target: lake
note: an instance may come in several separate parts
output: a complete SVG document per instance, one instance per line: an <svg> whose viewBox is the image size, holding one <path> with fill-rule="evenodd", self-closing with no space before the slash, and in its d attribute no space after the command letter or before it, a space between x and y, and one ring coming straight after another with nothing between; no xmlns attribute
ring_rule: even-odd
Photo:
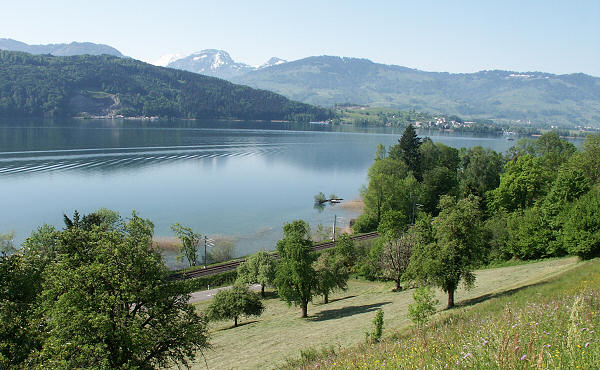
<svg viewBox="0 0 600 370"><path fill-rule="evenodd" d="M0 228L0 232L15 230L17 243L21 242L37 227L45 223L62 228L63 213L71 216L75 210L85 214L102 207L116 210L124 217L134 210L154 223L156 237L172 236L170 225L178 222L214 239L225 239L235 243L237 255L249 254L262 248L274 249L284 223L304 218L315 230L319 224L330 227L336 214L339 227L347 226L350 219L358 215L359 210L342 204L328 207L321 211L313 208L313 196L319 192L334 194L346 200L357 199L378 144L391 145L396 143L403 130L390 128L364 129L323 125L293 125L278 123L205 121L113 121L109 120L0 121ZM418 133L453 147L472 147L477 145L503 152L515 143L502 137L479 137L444 134L434 131ZM169 265L176 266L173 257L168 257Z"/></svg>

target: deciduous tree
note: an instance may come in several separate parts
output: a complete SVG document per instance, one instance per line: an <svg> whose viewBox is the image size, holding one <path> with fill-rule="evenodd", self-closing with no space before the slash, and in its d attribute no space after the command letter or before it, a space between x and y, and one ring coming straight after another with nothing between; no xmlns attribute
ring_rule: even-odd
<svg viewBox="0 0 600 370"><path fill-rule="evenodd" d="M234 327L238 326L238 318L241 316L260 316L264 310L264 306L258 295L250 291L246 285L236 284L230 289L225 289L220 291L216 294L207 310L207 316L212 320L234 319Z"/></svg>
<svg viewBox="0 0 600 370"><path fill-rule="evenodd" d="M261 285L261 296L265 297L265 285L273 285L276 273L276 263L274 257L269 253L263 250L262 250L251 256L237 268L237 282L245 284L253 284L257 283Z"/></svg>
<svg viewBox="0 0 600 370"><path fill-rule="evenodd" d="M454 294L456 289L461 281L468 287L472 286L476 279L473 270L482 257L485 249L482 234L481 212L479 208L477 197L471 196L457 201L453 196L443 196L440 201L441 213L431 221L431 229L419 225L422 233L431 235L421 235L422 241L415 246L411 257L408 274L411 278L440 287L448 296L448 308L454 307Z"/></svg>
<svg viewBox="0 0 600 370"><path fill-rule="evenodd" d="M277 249L280 260L277 270L275 282L279 296L284 300L290 304L295 304L300 306L302 311L301 317L307 317L307 306L315 293L318 282L315 271L312 265L316 258L315 254L312 249L312 242L310 238L310 230L308 225L305 221L297 220L285 225L283 229L284 238L277 242Z"/></svg>

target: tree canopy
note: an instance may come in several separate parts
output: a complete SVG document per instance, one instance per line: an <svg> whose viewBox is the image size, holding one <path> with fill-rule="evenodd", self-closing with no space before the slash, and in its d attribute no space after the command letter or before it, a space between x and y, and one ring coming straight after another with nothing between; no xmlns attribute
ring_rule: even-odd
<svg viewBox="0 0 600 370"><path fill-rule="evenodd" d="M14 332L24 334L15 337L12 343L0 336L3 361L11 366L62 368L119 368L132 367L143 368L168 366L194 359L198 351L208 346L206 321L189 303L184 284L167 280L167 270L161 256L152 246L153 224L133 213L128 222L114 223L107 228L101 215L85 216L81 218L76 214L65 230L57 231L50 227L44 227L33 233L24 246L22 254L15 255L15 260L1 260L1 264L15 262L14 267L0 269L2 277L21 287L21 296L15 295L12 289L6 290L9 305L0 307L4 318L8 308L21 307L12 314L20 322ZM15 342L24 344L20 353L13 351ZM0 333L4 330L4 321Z"/></svg>
<svg viewBox="0 0 600 370"><path fill-rule="evenodd" d="M312 249L312 242L310 238L310 230L308 225L305 221L297 220L285 225L283 229L284 238L277 242L277 251L280 259L276 274L275 283L280 297L291 305L293 303L300 306L302 311L301 317L307 317L307 306L315 293L318 286L318 281L313 266L316 256Z"/></svg>
<svg viewBox="0 0 600 370"><path fill-rule="evenodd" d="M248 257L237 269L237 282L245 284L252 284L257 283L261 285L261 296L265 297L265 285L273 285L276 273L276 263L274 258L271 254L264 250L262 250Z"/></svg>
<svg viewBox="0 0 600 370"><path fill-rule="evenodd" d="M264 310L264 306L257 294L251 292L247 286L239 284L235 284L231 289L225 289L220 291L214 296L213 300L207 310L207 316L212 320L234 319L234 327L238 327L238 318L241 316L260 316Z"/></svg>

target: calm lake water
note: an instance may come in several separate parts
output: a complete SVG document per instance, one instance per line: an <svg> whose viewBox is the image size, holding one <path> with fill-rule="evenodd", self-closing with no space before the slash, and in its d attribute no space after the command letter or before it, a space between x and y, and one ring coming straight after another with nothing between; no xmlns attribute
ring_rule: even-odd
<svg viewBox="0 0 600 370"><path fill-rule="evenodd" d="M334 194L347 200L358 199L360 186L365 184L367 171L372 162L377 144L391 145L396 143L403 130L394 129L362 130L313 125L292 128L285 124L240 122L202 122L186 121L164 122L70 120L66 121L0 121L0 232L15 230L17 243L22 242L36 227L45 223L62 227L62 214L88 213L102 207L116 210L126 217L135 209L138 214L153 221L156 236L172 236L169 226L177 221L213 238L226 237L235 243L238 256L262 249L274 249L276 240L280 239L283 224L296 219L304 219L314 228L320 224L331 227L335 213L339 217L337 225L347 226L349 220L357 215L357 210L338 205L326 208L321 212L313 208L313 198L316 193ZM506 151L514 142L501 137L484 137L441 135L436 131L418 133L453 147L472 147L478 145L500 151Z"/></svg>

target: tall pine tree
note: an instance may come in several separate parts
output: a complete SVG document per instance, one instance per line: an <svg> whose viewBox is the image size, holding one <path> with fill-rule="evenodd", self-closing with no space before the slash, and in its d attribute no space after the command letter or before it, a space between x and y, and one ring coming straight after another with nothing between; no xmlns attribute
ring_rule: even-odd
<svg viewBox="0 0 600 370"><path fill-rule="evenodd" d="M389 153L389 157L395 159L402 159L410 169L417 180L421 181L422 177L420 165L421 159L420 146L422 142L420 138L418 137L412 124L409 124L405 130L402 136L399 140L399 143L390 148Z"/></svg>

